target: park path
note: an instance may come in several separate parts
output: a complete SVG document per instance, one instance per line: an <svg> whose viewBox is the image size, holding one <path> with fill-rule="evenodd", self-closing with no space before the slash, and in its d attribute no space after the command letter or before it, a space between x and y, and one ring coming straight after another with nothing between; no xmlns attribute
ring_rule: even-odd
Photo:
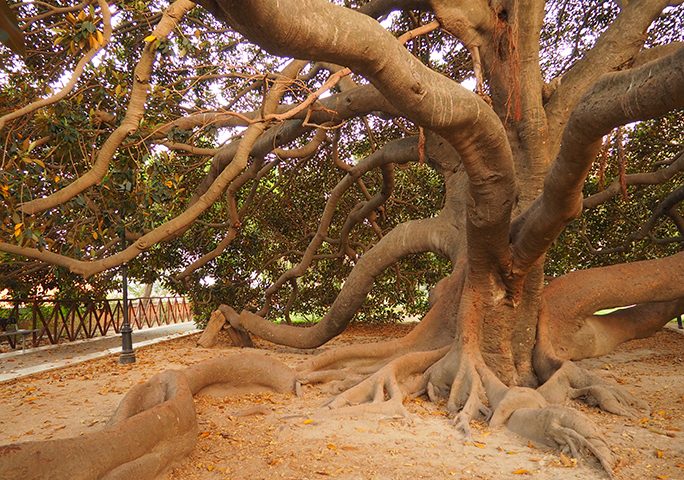
<svg viewBox="0 0 684 480"><path fill-rule="evenodd" d="M120 353L121 347L121 336L117 334L80 341L34 348L20 349L10 352L0 354L0 383L10 380L45 371L52 370L98 358ZM165 341L198 332L193 321L133 331L133 337L134 349L147 345Z"/></svg>

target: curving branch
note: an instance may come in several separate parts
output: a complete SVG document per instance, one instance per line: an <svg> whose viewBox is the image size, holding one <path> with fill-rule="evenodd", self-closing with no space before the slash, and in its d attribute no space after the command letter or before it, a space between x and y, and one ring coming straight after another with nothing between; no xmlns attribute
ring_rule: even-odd
<svg viewBox="0 0 684 480"><path fill-rule="evenodd" d="M227 235L219 242L215 248L190 264L180 273L174 278L177 280L181 280L219 256L224 252L236 237L238 232L236 228L230 227L228 231Z"/></svg>
<svg viewBox="0 0 684 480"><path fill-rule="evenodd" d="M268 313L272 296L287 282L303 275L313 261L317 251L327 237L327 233L332 221L337 205L345 192L363 175L373 169L379 167L383 169L383 189L373 200L366 202L367 207L356 211L355 220L345 222L343 230L347 235L353 225L365 217L387 199L393 187L393 175L391 163L406 163L412 161L417 161L417 143L415 138L409 138L392 141L360 162L340 181L330 193L320 220L318 228L297 265L283 273L265 292L265 304L257 315L264 316Z"/></svg>
<svg viewBox="0 0 684 480"><path fill-rule="evenodd" d="M387 15L393 11L402 10L425 10L429 9L429 0L371 0L359 8L358 11L373 18L380 18Z"/></svg>
<svg viewBox="0 0 684 480"><path fill-rule="evenodd" d="M633 174L625 176L626 185L650 185L663 184L672 178L678 173L684 170L684 151L681 151L667 167L653 172ZM583 201L583 209L588 210L595 208L616 195L621 192L621 187L619 178L610 184L607 188L602 191L587 197Z"/></svg>
<svg viewBox="0 0 684 480"><path fill-rule="evenodd" d="M170 149L183 151L187 153L192 155L203 156L208 156L213 157L218 151L218 149L212 148L204 148L184 143L162 140L164 141L157 141L156 144L162 145Z"/></svg>
<svg viewBox="0 0 684 480"><path fill-rule="evenodd" d="M71 76L62 89L50 96L36 101L19 109L0 117L0 129L1 131L8 122L35 111L46 106L56 103L66 97L73 89L83 73L85 68L102 49L109 43L112 34L111 15L107 1L103 0L97 0L102 13L103 31L103 42L97 46L89 50L77 63Z"/></svg>
<svg viewBox="0 0 684 480"><path fill-rule="evenodd" d="M602 137L615 127L633 121L652 118L684 105L684 48L680 48L677 52L637 68L605 75L584 97L571 116L564 134L562 148L545 179L543 192L527 210L515 220L513 227L513 252L516 271L525 272L543 255L568 222L580 213L582 204L582 188L592 162L600 150Z"/></svg>
<svg viewBox="0 0 684 480"><path fill-rule="evenodd" d="M684 217L675 209L677 208L673 208L666 212L666 214L671 220L675 225L681 237L684 238Z"/></svg>
<svg viewBox="0 0 684 480"><path fill-rule="evenodd" d="M30 17L24 18L22 20L24 24L21 30L26 30L31 24L48 17L59 14L74 12L85 9L93 1L88 0L74 5L63 7L57 7L44 2L32 2L48 9L47 11Z"/></svg>
<svg viewBox="0 0 684 480"><path fill-rule="evenodd" d="M274 154L281 159L286 159L303 158L312 155L316 152L323 142L327 140L327 133L325 129L319 127L316 131L314 136L311 141L302 147L291 149L277 148L273 150Z"/></svg>
<svg viewBox="0 0 684 480"><path fill-rule="evenodd" d="M406 255L430 251L455 258L454 246L458 244L458 231L441 218L436 217L428 219L414 220L397 226L387 234L372 248L359 259L327 313L316 325L309 327L296 327L274 323L244 309L238 316L227 314L225 306L220 307L233 326L250 332L265 340L278 344L299 348L315 348L322 345L342 332L356 313L370 291L377 275Z"/></svg>
<svg viewBox="0 0 684 480"><path fill-rule="evenodd" d="M564 359L576 360L608 354L625 341L642 338L646 338L654 334L670 321L684 312L684 297L672 300L659 302L646 302L624 309L620 309L605 315L591 315L583 319L578 329L567 335L567 323L564 329L559 323L567 319L560 317L554 318L555 328L551 330L557 332L552 338L556 353Z"/></svg>
<svg viewBox="0 0 684 480"><path fill-rule="evenodd" d="M628 2L615 20L599 38L593 48L567 72L563 76L556 89L545 106L549 125L550 144L558 148L564 128L569 116L583 96L603 75L626 65L639 53L646 38L644 33L652 22L670 2L666 0L637 0Z"/></svg>
<svg viewBox="0 0 684 480"><path fill-rule="evenodd" d="M601 309L641 303L670 301L684 297L684 251L665 258L635 262L572 272L554 280L545 288L543 295L546 303L552 310L552 315L561 315L565 318L584 318ZM630 282L625 282L624 278L629 278Z"/></svg>
<svg viewBox="0 0 684 480"><path fill-rule="evenodd" d="M216 16L271 53L345 65L368 79L398 109L414 122L441 135L458 151L469 178L468 233L479 241L469 243L469 258L475 270L488 276L492 271L499 275L510 271L509 228L510 216L516 194L515 177L511 152L503 126L498 117L480 97L447 78L427 68L376 22L363 14L319 0L296 1L292 0L250 1L206 0L199 2Z"/></svg>
<svg viewBox="0 0 684 480"><path fill-rule="evenodd" d="M156 55L156 48L153 43L149 43L145 47L133 75L133 85L128 106L125 116L121 123L107 139L100 149L96 159L91 169L63 188L45 197L35 199L19 205L19 209L26 214L36 214L64 203L98 182L105 176L110 162L119 147L124 140L138 129L140 122L144 115L149 84ZM158 39L165 39L179 23L181 18L196 5L189 0L176 0L166 11L152 33Z"/></svg>
<svg viewBox="0 0 684 480"><path fill-rule="evenodd" d="M326 315L314 326L306 328L275 324L254 313L244 310L239 315L226 305L219 307L233 327L246 330L268 341L297 348L317 348L343 331L361 306L372 287L376 277L403 257L416 253L431 252L448 257L455 266L464 251L465 225L465 206L463 195L468 179L460 167L458 156L445 140L429 135L428 140L428 156L432 164L445 176L446 190L445 205L437 217L410 221L396 226L382 238L358 260ZM379 155L375 160L380 161Z"/></svg>

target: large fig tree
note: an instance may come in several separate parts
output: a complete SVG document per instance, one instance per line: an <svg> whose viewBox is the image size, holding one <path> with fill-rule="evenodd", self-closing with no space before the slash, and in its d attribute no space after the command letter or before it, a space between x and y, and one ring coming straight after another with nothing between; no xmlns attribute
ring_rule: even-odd
<svg viewBox="0 0 684 480"><path fill-rule="evenodd" d="M160 248L178 286L209 265L216 265L213 281L242 282L243 294L210 298L233 328L291 348L316 348L341 333L365 303L374 303L373 282L408 256L425 253L449 259L452 271L431 290L429 310L408 336L378 344L335 348L313 358L297 375L302 383L338 382L342 392L329 406L400 412L404 396L424 393L432 399L444 399L465 434L471 419L481 417L525 436L572 452L589 451L610 472L614 456L594 425L578 411L561 405L571 397L619 415L635 415L647 406L625 390L576 365L573 361L606 353L624 341L651 334L684 309L684 253L680 253L684 224L681 214L682 187L671 187L684 166L678 132L668 131L664 158L635 162L651 170L627 173L625 145L651 129L663 115L676 130L684 101L684 49L679 41L683 8L671 0L600 2L521 0L376 0L344 3L321 0L201 0L199 9L189 0L177 0L153 13L125 1L113 12L103 0L73 16L83 5L43 12L40 6L24 7L25 29L37 26L57 32L55 42L71 52L72 75L57 82L35 66L50 55L29 57L26 86L16 79L17 63L6 66L10 97L36 97L20 107L6 103L0 121L4 144L15 148L3 157L3 235L0 251L64 267L87 278L141 256L155 263ZM551 279L544 274L545 258L568 224L583 213L641 186L656 184L655 194L636 196L650 213L634 232L622 232L626 252L634 239L661 244L637 261L577 270L565 264L565 275ZM320 321L307 328L272 322L274 308L287 316L302 289L328 303ZM123 224L131 245L118 252L115 224ZM442 185L407 164L427 164L442 180ZM423 256L422 282L440 268ZM609 156L618 166L611 183L605 180ZM45 18L72 15L57 24L41 25ZM595 315L602 308L630 306L606 315ZM391 202L399 199L401 215L392 217ZM74 120L89 101L89 118ZM78 121L89 124L92 131L73 130ZM347 189L360 192L356 202L344 196ZM110 41L114 54L97 57ZM79 210L95 221L75 221ZM470 75L473 90L461 84ZM83 242L88 235L102 243Z"/></svg>

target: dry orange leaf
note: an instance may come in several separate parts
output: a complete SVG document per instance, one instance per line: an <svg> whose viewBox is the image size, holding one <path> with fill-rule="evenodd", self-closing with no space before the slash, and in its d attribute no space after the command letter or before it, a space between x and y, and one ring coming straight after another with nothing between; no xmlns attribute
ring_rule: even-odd
<svg viewBox="0 0 684 480"><path fill-rule="evenodd" d="M483 449L486 447L486 444L482 442L474 441L473 444L475 447Z"/></svg>
<svg viewBox="0 0 684 480"><path fill-rule="evenodd" d="M568 456L561 452L560 455L560 460L561 464L565 467L571 468L576 467L577 463L577 460Z"/></svg>
<svg viewBox="0 0 684 480"><path fill-rule="evenodd" d="M514 470L512 473L516 475L531 475L531 472L528 470L521 468L520 469Z"/></svg>
<svg viewBox="0 0 684 480"><path fill-rule="evenodd" d="M662 450L656 449L655 453L657 458L662 459L660 458L664 458L664 452Z"/></svg>
<svg viewBox="0 0 684 480"><path fill-rule="evenodd" d="M199 436L202 438L206 438L210 436L211 434L211 432L207 431L203 432L201 432Z"/></svg>

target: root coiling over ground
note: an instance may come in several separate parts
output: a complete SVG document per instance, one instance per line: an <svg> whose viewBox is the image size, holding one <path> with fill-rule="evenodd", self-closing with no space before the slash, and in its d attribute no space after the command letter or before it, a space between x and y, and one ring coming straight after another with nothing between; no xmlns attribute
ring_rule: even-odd
<svg viewBox="0 0 684 480"><path fill-rule="evenodd" d="M97 432L71 438L19 443L0 446L0 478L11 480L77 479L138 480L153 479L193 451L197 440L198 430L193 395L211 386L226 385L237 386L254 385L282 393L295 393L298 385L293 371L279 361L254 353L246 353L202 362L182 370L168 370L154 376L146 382L135 386L126 394L104 429Z"/></svg>

